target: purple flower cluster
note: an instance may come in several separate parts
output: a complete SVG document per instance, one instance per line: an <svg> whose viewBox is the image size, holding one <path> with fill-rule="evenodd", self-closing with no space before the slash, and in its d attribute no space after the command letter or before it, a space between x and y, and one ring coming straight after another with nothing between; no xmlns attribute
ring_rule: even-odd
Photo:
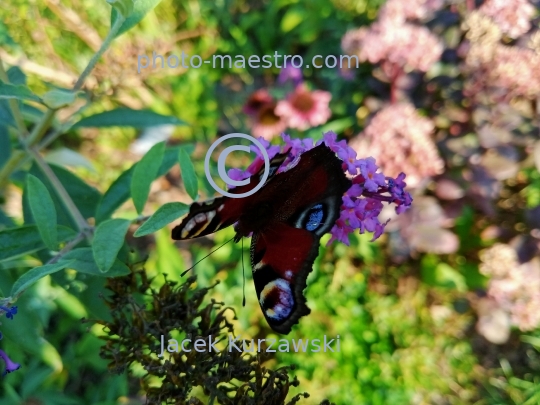
<svg viewBox="0 0 540 405"><path fill-rule="evenodd" d="M378 217L383 207L383 202L396 204L396 211L399 215L411 206L412 196L406 191L405 174L401 172L396 178L386 177L379 171L374 158L357 159L355 151L343 140L337 142L337 135L333 132L328 132L323 135L323 140L316 143L311 138L299 139L294 139L283 133L282 138L285 143L284 151L289 154L278 170L278 173L289 170L297 164L302 153L313 148L323 142L343 161L343 170L352 179L352 185L343 196L340 216L331 231L331 238L328 243L337 240L349 245L348 235L358 229L362 235L365 231L374 233L372 241L380 237L387 222L381 223ZM228 173L229 177L234 180L243 180L258 172L264 163L261 152L252 145L251 150L257 154L256 158L246 170L230 169ZM281 151L281 146L272 145L261 137L260 141L267 150L270 160Z"/></svg>
<svg viewBox="0 0 540 405"><path fill-rule="evenodd" d="M21 367L20 364L13 362L6 353L2 350L0 350L0 357L5 363L5 370L3 375L13 372L17 370ZM14 315L17 314L17 306L13 306L8 308L0 305L0 315L3 311L7 318L13 320ZM0 331L0 341L3 337Z"/></svg>

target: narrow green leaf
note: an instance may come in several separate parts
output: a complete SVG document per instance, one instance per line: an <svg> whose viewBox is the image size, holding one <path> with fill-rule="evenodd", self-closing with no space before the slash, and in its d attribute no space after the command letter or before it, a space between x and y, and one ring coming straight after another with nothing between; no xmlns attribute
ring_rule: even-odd
<svg viewBox="0 0 540 405"><path fill-rule="evenodd" d="M0 209L0 230L2 230L6 228L10 228L15 226L16 225L12 218L7 215Z"/></svg>
<svg viewBox="0 0 540 405"><path fill-rule="evenodd" d="M58 89L54 89L49 91L42 96L43 101L49 108L56 109L73 103L77 97L77 93L70 90Z"/></svg>
<svg viewBox="0 0 540 405"><path fill-rule="evenodd" d="M123 172L111 185L102 198L96 210L96 222L99 223L108 218L113 214L116 209L120 207L123 203L129 199L130 195L130 191L131 181L135 165Z"/></svg>
<svg viewBox="0 0 540 405"><path fill-rule="evenodd" d="M108 218L125 202L130 198L130 189L133 172L136 164L121 174L111 185L104 195L99 204L95 213L96 222L99 223ZM176 164L178 155L178 147L166 149L161 167L158 171L156 178L165 174ZM184 148L193 148L193 144Z"/></svg>
<svg viewBox="0 0 540 405"><path fill-rule="evenodd" d="M14 298L16 296L43 277L61 270L69 266L71 262L69 261L65 261L59 262L53 264L49 264L34 268L28 271L21 276L13 285L10 295Z"/></svg>
<svg viewBox="0 0 540 405"><path fill-rule="evenodd" d="M135 237L140 237L157 231L185 214L189 211L189 206L179 202L173 202L162 205L141 227L140 226L134 234Z"/></svg>
<svg viewBox="0 0 540 405"><path fill-rule="evenodd" d="M9 104L6 99L0 99L0 122L4 125L15 126L15 122L10 109Z"/></svg>
<svg viewBox="0 0 540 405"><path fill-rule="evenodd" d="M101 195L99 191L86 183L80 178L67 169L51 164L50 166L53 171L66 190L85 219L94 217ZM47 188L55 204L58 224L68 226L76 229L76 225L48 179L35 163L30 169L29 173L37 177ZM23 193L23 213L26 224L35 222L29 206L27 191L26 188Z"/></svg>
<svg viewBox="0 0 540 405"><path fill-rule="evenodd" d="M13 85L26 85L26 76L24 72L17 66L12 66L12 67L8 69L7 74L9 83Z"/></svg>
<svg viewBox="0 0 540 405"><path fill-rule="evenodd" d="M138 163L135 167L131 181L131 195L135 206L138 213L141 213L148 198L150 190L151 184L155 179L162 162L165 148L165 142L160 142L152 147Z"/></svg>
<svg viewBox="0 0 540 405"><path fill-rule="evenodd" d="M46 246L52 250L56 250L58 246L57 233L57 217L54 203L45 185L36 177L28 173L27 178L28 198L32 214L35 220L42 238Z"/></svg>
<svg viewBox="0 0 540 405"><path fill-rule="evenodd" d="M134 9L125 20L117 34L119 36L130 29L141 21L147 13L160 3L161 0L139 0L134 3ZM115 21L119 18L119 14L117 10L113 8L111 14L111 26L114 25Z"/></svg>
<svg viewBox="0 0 540 405"><path fill-rule="evenodd" d="M88 247L84 247L75 249L67 253L59 262L72 261L67 267L68 268L73 269L79 272L104 277L113 277L126 275L130 273L130 269L126 265L126 264L117 259L116 259L108 272L104 273L99 269L94 257L92 248Z"/></svg>
<svg viewBox="0 0 540 405"><path fill-rule="evenodd" d="M37 226L33 225L27 225L25 226L10 228L0 231L0 261L17 257L25 254L29 254L42 249L45 247ZM69 228L62 226L57 226L58 241L63 242L72 239L76 236L76 232Z"/></svg>
<svg viewBox="0 0 540 405"><path fill-rule="evenodd" d="M44 114L43 110L37 108L32 105L28 104L21 104L20 107L21 112L25 121L36 124L43 118Z"/></svg>
<svg viewBox="0 0 540 405"><path fill-rule="evenodd" d="M305 14L304 10L300 7L295 7L288 9L281 21L281 28L280 26L282 32L286 33L292 30L302 22L305 18Z"/></svg>
<svg viewBox="0 0 540 405"><path fill-rule="evenodd" d="M185 187L187 192L193 200L196 200L198 195L198 182L194 167L189 155L183 148L180 148L178 158L181 170L182 178Z"/></svg>
<svg viewBox="0 0 540 405"><path fill-rule="evenodd" d="M74 124L73 128L90 127L109 127L113 126L128 127L143 128L167 124L178 125L187 125L186 123L172 116L163 115L147 110L135 110L127 108L119 108L113 110L100 113L84 118Z"/></svg>
<svg viewBox="0 0 540 405"><path fill-rule="evenodd" d="M39 102L42 100L38 96L31 92L26 86L22 85L15 85L7 84L1 81L0 82L0 99L8 99L12 98L22 100L30 100Z"/></svg>
<svg viewBox="0 0 540 405"><path fill-rule="evenodd" d="M108 3L112 5L113 9L119 13L125 18L129 17L129 15L133 12L134 4L134 0L107 0Z"/></svg>
<svg viewBox="0 0 540 405"><path fill-rule="evenodd" d="M11 155L11 143L7 127L0 124L0 167L1 169L9 159Z"/></svg>
<svg viewBox="0 0 540 405"><path fill-rule="evenodd" d="M85 157L79 153L71 149L65 148L60 148L50 152L45 156L45 160L50 163L58 165L71 167L76 168L81 167L93 172L96 173L96 171L91 162Z"/></svg>
<svg viewBox="0 0 540 405"><path fill-rule="evenodd" d="M124 242L125 237L131 222L125 219L111 219L101 223L96 229L92 243L93 255L99 269L104 273L108 272L114 263L121 248Z"/></svg>

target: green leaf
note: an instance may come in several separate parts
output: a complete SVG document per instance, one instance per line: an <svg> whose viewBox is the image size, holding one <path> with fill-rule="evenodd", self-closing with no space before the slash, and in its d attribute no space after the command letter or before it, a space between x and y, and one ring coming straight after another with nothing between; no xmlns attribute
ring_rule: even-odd
<svg viewBox="0 0 540 405"><path fill-rule="evenodd" d="M15 85L7 84L1 81L0 82L0 99L9 99L30 100L39 102L42 100L29 90L26 86L22 85Z"/></svg>
<svg viewBox="0 0 540 405"><path fill-rule="evenodd" d="M198 187L198 182L194 167L189 155L183 148L180 148L178 158L181 170L182 178L186 190L192 199L195 200L197 199Z"/></svg>
<svg viewBox="0 0 540 405"><path fill-rule="evenodd" d="M102 198L96 210L96 222L98 223L110 217L114 212L118 208L126 201L130 198L130 189L131 181L135 166L135 165L123 172L111 185Z"/></svg>
<svg viewBox="0 0 540 405"><path fill-rule="evenodd" d="M140 226L134 234L135 237L141 237L157 231L185 214L189 211L189 206L179 202L173 202L162 205L141 227Z"/></svg>
<svg viewBox="0 0 540 405"><path fill-rule="evenodd" d="M281 31L285 33L289 32L297 26L304 20L305 12L303 9L297 8L290 8L285 14L281 22Z"/></svg>
<svg viewBox="0 0 540 405"><path fill-rule="evenodd" d="M152 147L138 163L135 167L131 181L131 195L135 206L138 213L141 214L149 195L151 184L155 179L162 162L165 148L165 142L160 142Z"/></svg>
<svg viewBox="0 0 540 405"><path fill-rule="evenodd" d="M50 152L45 156L45 160L50 163L63 166L74 167L72 168L82 167L96 173L96 171L92 164L89 160L79 153L73 150L66 148L60 148Z"/></svg>
<svg viewBox="0 0 540 405"><path fill-rule="evenodd" d="M467 291L467 285L464 276L448 264L441 262L437 263L438 259L436 256L431 255L427 255L422 259L421 268L421 275L423 281L430 285L448 288L456 289L459 291L463 292Z"/></svg>
<svg viewBox="0 0 540 405"><path fill-rule="evenodd" d="M27 180L28 198L32 214L36 222L40 234L46 246L51 250L56 250L58 246L56 224L57 226L57 216L53 200L44 184L36 177L28 173Z"/></svg>
<svg viewBox="0 0 540 405"><path fill-rule="evenodd" d="M129 17L129 15L133 12L134 4L134 0L107 0L107 1L113 8L116 11L125 18Z"/></svg>
<svg viewBox="0 0 540 405"><path fill-rule="evenodd" d="M353 126L356 121L356 119L352 117L344 117L346 118L337 119L326 124L317 130L319 132L326 133L324 132L332 131L338 134L349 128Z"/></svg>
<svg viewBox="0 0 540 405"><path fill-rule="evenodd" d="M102 198L97 208L95 216L97 224L108 218L125 202L130 198L130 189L132 176L136 165L136 164L129 169L123 172L111 185ZM176 164L178 155L178 148L168 148L165 152L164 159L156 177L159 177L165 174Z"/></svg>
<svg viewBox="0 0 540 405"><path fill-rule="evenodd" d="M8 69L7 74L9 83L13 85L26 85L26 76L24 72L17 66L12 66L12 67Z"/></svg>
<svg viewBox="0 0 540 405"><path fill-rule="evenodd" d="M133 10L126 19L121 26L119 30L116 35L117 37L130 29L141 21L147 13L160 3L161 0L139 0L134 3ZM111 26L113 26L116 21L120 16L117 10L113 8L111 14Z"/></svg>
<svg viewBox="0 0 540 405"><path fill-rule="evenodd" d="M13 285L10 295L13 297L17 296L29 287L40 279L50 274L54 273L63 269L69 266L71 262L69 261L65 261L63 262L58 262L53 264L49 264L34 268L28 271L21 276Z"/></svg>
<svg viewBox="0 0 540 405"><path fill-rule="evenodd" d="M41 110L31 105L27 104L21 104L20 107L21 112L25 121L36 124L43 118L44 114L43 110Z"/></svg>
<svg viewBox="0 0 540 405"><path fill-rule="evenodd" d="M5 125L0 125L0 170L9 159L11 155L11 142L9 136L8 129Z"/></svg>
<svg viewBox="0 0 540 405"><path fill-rule="evenodd" d="M0 209L0 230L4 229L9 227L10 228L15 226L16 225L12 218L8 216Z"/></svg>
<svg viewBox="0 0 540 405"><path fill-rule="evenodd" d="M129 228L131 221L124 219L111 219L101 223L96 229L92 243L93 255L99 269L104 273L108 272L114 263L121 248L124 242L125 236Z"/></svg>
<svg viewBox="0 0 540 405"><path fill-rule="evenodd" d="M135 110L127 108L119 108L112 110L96 114L82 119L73 125L73 128L90 127L109 127L114 126L127 127L144 128L166 124L179 125L187 125L186 123L172 116L163 115L147 110Z"/></svg>
<svg viewBox="0 0 540 405"><path fill-rule="evenodd" d="M13 117L8 103L7 100L1 99L0 100L0 123L5 126L9 125L11 126L15 126L15 122Z"/></svg>
<svg viewBox="0 0 540 405"><path fill-rule="evenodd" d="M80 178L67 169L51 164L51 168L74 202L85 219L94 217L99 202L101 198L101 193L96 189L86 183ZM47 188L55 204L57 215L58 224L68 226L76 229L76 225L66 209L62 201L60 200L50 182L35 163L28 172L40 179ZM26 188L23 193L23 213L26 224L35 222L29 206L27 191Z"/></svg>
<svg viewBox="0 0 540 405"><path fill-rule="evenodd" d="M81 247L73 250L67 253L59 262L72 261L67 267L75 270L79 272L104 277L113 277L126 275L130 273L130 269L126 265L126 264L117 259L116 259L108 272L104 273L100 270L94 258L93 251L91 247Z"/></svg>
<svg viewBox="0 0 540 405"><path fill-rule="evenodd" d="M531 336L527 335L523 335L519 338L524 342L525 342L534 346L538 349L540 350L540 337Z"/></svg>
<svg viewBox="0 0 540 405"><path fill-rule="evenodd" d="M69 90L59 89L54 89L44 94L42 98L44 103L51 109L56 109L68 105L72 104L75 100L77 96L77 93Z"/></svg>
<svg viewBox="0 0 540 405"><path fill-rule="evenodd" d="M0 260L1 261L17 257L25 254L29 254L42 249L45 247L37 226L33 225L28 225L19 227L5 229L0 232ZM58 225L57 230L58 241L63 242L72 239L76 236L76 232L69 228Z"/></svg>

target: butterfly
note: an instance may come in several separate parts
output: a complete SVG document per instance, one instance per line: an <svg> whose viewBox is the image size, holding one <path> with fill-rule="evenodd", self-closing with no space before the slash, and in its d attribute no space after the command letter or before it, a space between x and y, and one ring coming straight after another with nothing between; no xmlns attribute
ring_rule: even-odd
<svg viewBox="0 0 540 405"><path fill-rule="evenodd" d="M187 216L172 231L172 238L177 241L204 236L235 224L235 241L252 234L250 253L254 284L261 309L269 325L277 333L288 334L301 317L310 314L303 292L308 275L319 252L319 242L322 235L330 231L339 216L343 194L351 187L351 181L345 176L341 160L323 143L301 154L295 166L286 171L276 173L287 157L287 153L277 154L270 162L270 175L261 189L249 196L242 198L219 197L209 201L192 203ZM257 173L251 176L249 184L230 189L231 193L245 193L256 186L263 175L264 166Z"/></svg>

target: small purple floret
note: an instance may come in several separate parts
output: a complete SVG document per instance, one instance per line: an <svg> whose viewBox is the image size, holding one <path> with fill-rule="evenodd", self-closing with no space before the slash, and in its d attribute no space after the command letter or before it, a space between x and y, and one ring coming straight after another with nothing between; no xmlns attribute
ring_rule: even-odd
<svg viewBox="0 0 540 405"><path fill-rule="evenodd" d="M282 84L286 83L288 81L292 81L295 87L303 82L303 76L301 68L295 67L290 63L286 62L284 67L280 71L277 81Z"/></svg>
<svg viewBox="0 0 540 405"><path fill-rule="evenodd" d="M12 361L6 353L2 350L0 350L0 358L4 361L6 365L5 370L3 374L4 376L8 373L14 372L14 371L18 370L21 366L21 365Z"/></svg>

